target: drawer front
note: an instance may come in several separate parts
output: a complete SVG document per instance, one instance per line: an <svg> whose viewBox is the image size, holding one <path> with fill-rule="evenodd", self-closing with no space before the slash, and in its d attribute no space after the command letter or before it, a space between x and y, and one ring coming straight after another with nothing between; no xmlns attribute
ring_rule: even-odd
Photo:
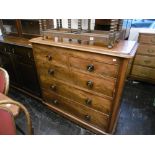
<svg viewBox="0 0 155 155"><path fill-rule="evenodd" d="M80 119L87 123L103 130L106 131L108 126L109 118L108 116L94 110L90 108L85 106L72 101L57 95L50 93L50 94L47 92L43 92L43 94L45 101L49 103L53 106L58 108L59 109Z"/></svg>
<svg viewBox="0 0 155 155"><path fill-rule="evenodd" d="M96 54L92 53L79 51L73 50L66 50L68 51L70 56L72 57L76 57L82 59L93 60L99 62L103 62L109 64L119 64L121 63L121 59L117 57L112 56L108 56L100 54Z"/></svg>
<svg viewBox="0 0 155 155"><path fill-rule="evenodd" d="M150 35L146 34L140 34L139 41L140 43L144 43L155 44L155 35L151 35L150 33Z"/></svg>
<svg viewBox="0 0 155 155"><path fill-rule="evenodd" d="M137 50L137 54L150 55L151 55L155 56L155 45L147 44L140 44Z"/></svg>
<svg viewBox="0 0 155 155"><path fill-rule="evenodd" d="M67 57L66 52L62 51L59 51L58 48L48 46L40 45L32 45L34 46L33 50L34 48L34 54L35 58L38 63L43 62L45 62L49 64L54 64L63 65L67 66Z"/></svg>
<svg viewBox="0 0 155 155"><path fill-rule="evenodd" d="M118 71L119 65L115 65L109 64L98 62L92 60L88 60L74 57L70 57L69 62L70 62L70 66L92 74L93 73L94 73L98 74L102 76L106 76L115 77L116 78L118 74Z"/></svg>
<svg viewBox="0 0 155 155"><path fill-rule="evenodd" d="M72 71L74 82L76 85L87 89L90 90L103 94L107 96L113 97L115 88L115 80L110 78L100 78L96 77L86 74L84 74L74 70L75 71Z"/></svg>
<svg viewBox="0 0 155 155"><path fill-rule="evenodd" d="M134 64L139 65L141 65L149 67L155 67L155 57L148 56L136 55L135 59Z"/></svg>
<svg viewBox="0 0 155 155"><path fill-rule="evenodd" d="M43 89L43 91L47 90L46 91L54 93L65 97L77 102L81 104L89 107L99 111L105 113L109 115L111 110L112 102L112 100L103 98L95 95L91 93L83 91L78 89L65 84L59 82L55 80L51 81L53 82L44 82Z"/></svg>
<svg viewBox="0 0 155 155"><path fill-rule="evenodd" d="M60 66L52 65L51 64L49 65L46 63L37 63L38 72L41 80L43 82L47 80L49 81L53 79L53 78L56 79L71 83L73 83L73 80L71 76L68 68Z"/></svg>
<svg viewBox="0 0 155 155"><path fill-rule="evenodd" d="M133 75L145 78L147 78L155 80L155 69L150 68L146 67L138 66L139 65L134 65L133 68L132 73Z"/></svg>

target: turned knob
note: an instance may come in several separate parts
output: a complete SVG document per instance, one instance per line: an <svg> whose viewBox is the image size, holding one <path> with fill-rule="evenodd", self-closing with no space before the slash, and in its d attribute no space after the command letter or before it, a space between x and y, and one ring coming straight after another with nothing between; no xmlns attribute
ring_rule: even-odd
<svg viewBox="0 0 155 155"><path fill-rule="evenodd" d="M49 69L48 72L49 75L53 75L54 73L54 69Z"/></svg>
<svg viewBox="0 0 155 155"><path fill-rule="evenodd" d="M85 100L85 104L90 106L92 104L92 100L88 98Z"/></svg>
<svg viewBox="0 0 155 155"><path fill-rule="evenodd" d="M87 80L87 86L90 88L94 87L93 86L93 81L89 80L88 82Z"/></svg>
<svg viewBox="0 0 155 155"><path fill-rule="evenodd" d="M94 71L94 65L93 64L89 64L87 67L87 70L90 72Z"/></svg>
<svg viewBox="0 0 155 155"><path fill-rule="evenodd" d="M50 88L52 91L56 91L56 85L51 85Z"/></svg>
<svg viewBox="0 0 155 155"><path fill-rule="evenodd" d="M85 115L84 117L86 121L90 121L91 120L91 116L89 115Z"/></svg>
<svg viewBox="0 0 155 155"><path fill-rule="evenodd" d="M51 55L47 55L46 57L49 61L52 60L52 56Z"/></svg>
<svg viewBox="0 0 155 155"><path fill-rule="evenodd" d="M58 100L54 99L56 100L53 100L53 104L57 105L59 103Z"/></svg>

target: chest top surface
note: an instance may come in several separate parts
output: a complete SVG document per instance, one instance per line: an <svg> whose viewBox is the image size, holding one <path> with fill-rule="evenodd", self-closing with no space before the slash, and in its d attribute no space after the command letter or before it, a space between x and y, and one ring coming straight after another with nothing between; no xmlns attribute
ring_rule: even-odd
<svg viewBox="0 0 155 155"><path fill-rule="evenodd" d="M138 45L136 41L119 41L119 43L115 45L116 46L111 49L108 49L108 48L100 44L89 44L89 45L85 43L79 44L74 42L70 42L64 39L63 41L51 40L44 40L40 37L36 38L34 38L30 40L30 42L36 44L40 44L45 45L58 47L70 49L74 50L85 51L92 53L107 55L115 56L119 57L128 58L132 58L134 55L136 51Z"/></svg>

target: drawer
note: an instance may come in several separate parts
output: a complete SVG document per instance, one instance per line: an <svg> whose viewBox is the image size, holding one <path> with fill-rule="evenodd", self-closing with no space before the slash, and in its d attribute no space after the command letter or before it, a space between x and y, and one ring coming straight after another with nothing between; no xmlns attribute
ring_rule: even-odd
<svg viewBox="0 0 155 155"><path fill-rule="evenodd" d="M139 42L142 43L155 44L155 35L149 34L140 34L139 38Z"/></svg>
<svg viewBox="0 0 155 155"><path fill-rule="evenodd" d="M133 75L145 78L154 79L155 81L155 69L150 68L146 67L138 66L139 65L134 65L132 71L132 75Z"/></svg>
<svg viewBox="0 0 155 155"><path fill-rule="evenodd" d="M88 72L86 73L92 73L90 74L94 73L98 74L102 76L107 76L114 77L116 78L118 74L119 65L108 64L94 61L92 60L88 60L80 58L74 57L70 57L69 62L70 62L70 66L81 70L84 71Z"/></svg>
<svg viewBox="0 0 155 155"><path fill-rule="evenodd" d="M49 81L54 78L57 79L71 83L73 83L73 78L71 76L68 68L60 66L52 65L51 64L49 65L46 63L36 63L39 75L42 82L47 81L45 80Z"/></svg>
<svg viewBox="0 0 155 155"><path fill-rule="evenodd" d="M155 56L155 45L147 44L140 44L137 50L137 54L150 55L151 55Z"/></svg>
<svg viewBox="0 0 155 155"><path fill-rule="evenodd" d="M109 56L100 54L90 53L85 51L85 52L73 50L66 50L69 54L71 57L76 57L80 59L94 60L94 61L107 63L108 64L119 64L121 63L121 59L117 57L113 56Z"/></svg>
<svg viewBox="0 0 155 155"><path fill-rule="evenodd" d="M103 130L106 131L108 126L109 121L109 117L108 116L103 114L83 105L72 101L57 95L53 94L54 93L43 92L43 96L46 102L50 103L51 105L69 114L73 115L73 116L78 118L87 123Z"/></svg>
<svg viewBox="0 0 155 155"><path fill-rule="evenodd" d="M136 55L134 63L136 65L141 65L149 67L155 67L155 57L151 56L153 57L149 56L137 55Z"/></svg>
<svg viewBox="0 0 155 155"><path fill-rule="evenodd" d="M59 48L49 46L39 45L34 45L36 44L33 45L34 49L34 54L36 61L40 63L41 62L45 62L49 64L54 64L63 65L67 66L67 61L68 63L66 52L62 51L64 50L60 51L58 50Z"/></svg>
<svg viewBox="0 0 155 155"><path fill-rule="evenodd" d="M115 86L116 80L115 80L111 78L101 78L86 74L81 73L75 70L72 70L72 74L74 81L74 82L76 85L89 90L103 94L107 96L113 97L115 89Z"/></svg>
<svg viewBox="0 0 155 155"><path fill-rule="evenodd" d="M46 81L43 86L43 91L53 92L54 93L65 97L84 105L99 111L105 113L109 115L111 110L112 102L112 100L110 99L103 98L95 95L91 93L87 92L81 90L65 84L59 82L55 80L51 81L53 82L48 82Z"/></svg>

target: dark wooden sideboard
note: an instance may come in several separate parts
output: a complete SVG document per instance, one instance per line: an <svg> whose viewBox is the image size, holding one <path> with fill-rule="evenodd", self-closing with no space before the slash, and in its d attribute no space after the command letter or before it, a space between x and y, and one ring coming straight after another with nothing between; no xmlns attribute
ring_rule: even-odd
<svg viewBox="0 0 155 155"><path fill-rule="evenodd" d="M10 81L11 85L24 91L35 96L40 97L40 87L38 81L33 54L32 50L32 46L28 39L17 37L5 36L7 37L0 37L0 66L4 68L8 71L10 77Z"/></svg>
<svg viewBox="0 0 155 155"><path fill-rule="evenodd" d="M43 102L45 104L54 111L69 119L94 132L101 134L110 133L110 134L114 132L119 112L120 102L121 96L123 89L124 82L126 77L126 73L129 60L133 57L137 48L136 42L132 41L120 41L113 49L108 49L107 47L83 44L70 43L66 41L62 42L61 41L43 40L41 37L30 40L32 43L35 62L37 67L37 71L41 87Z"/></svg>

